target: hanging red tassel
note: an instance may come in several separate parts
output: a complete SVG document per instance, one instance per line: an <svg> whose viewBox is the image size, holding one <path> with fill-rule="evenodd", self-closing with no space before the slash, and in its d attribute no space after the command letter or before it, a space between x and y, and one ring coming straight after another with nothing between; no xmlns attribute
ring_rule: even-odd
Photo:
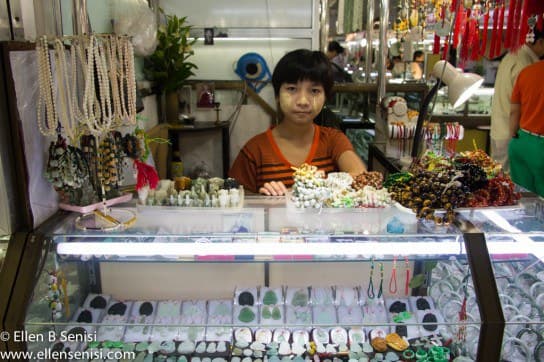
<svg viewBox="0 0 544 362"><path fill-rule="evenodd" d="M443 51L441 59L444 60L448 60L449 44L449 36L446 36L445 40L444 45Z"/></svg>
<svg viewBox="0 0 544 362"><path fill-rule="evenodd" d="M497 40L495 46L495 53L494 51L495 56L493 57L495 57L499 56L501 52L502 38L503 34L504 16L504 11L505 9L504 4L500 7L498 16L499 18L498 31L497 36L498 34Z"/></svg>
<svg viewBox="0 0 544 362"><path fill-rule="evenodd" d="M520 26L521 23L520 20L522 9L522 1L524 0L516 0L516 6L514 14L514 18L513 27L511 30L513 33L512 32L512 37L510 45L510 50L514 51L515 50L519 48L518 41L519 40Z"/></svg>
<svg viewBox="0 0 544 362"><path fill-rule="evenodd" d="M480 58L479 49L479 40L480 36L479 35L479 31L478 20L476 19L471 19L470 24L470 31L471 35L470 50L471 50L470 59L475 61L479 59Z"/></svg>
<svg viewBox="0 0 544 362"><path fill-rule="evenodd" d="M509 30L506 34L504 44L505 48L509 49L511 47L512 41L512 37L514 26L513 21L514 23L514 17L516 6L516 0L510 0L507 22L507 26Z"/></svg>
<svg viewBox="0 0 544 362"><path fill-rule="evenodd" d="M471 38L470 31L469 21L465 20L469 17L470 13L470 9L467 9L466 13L467 15L464 20L463 23L464 25L462 34L460 55L461 65L465 63L469 56L469 46Z"/></svg>
<svg viewBox="0 0 544 362"><path fill-rule="evenodd" d="M526 37L528 30L528 20L529 16L528 11L528 5L529 1L525 0L523 4L523 6L520 18L521 23L520 26L518 45L517 48L521 47L522 45L526 43Z"/></svg>
<svg viewBox="0 0 544 362"><path fill-rule="evenodd" d="M436 33L434 36L433 49L433 54L439 54L440 50L440 35L439 37Z"/></svg>
<svg viewBox="0 0 544 362"><path fill-rule="evenodd" d="M484 23L483 28L482 41L480 47L480 56L484 56L487 49L488 26L489 24L489 10L490 9L486 8L484 16Z"/></svg>
<svg viewBox="0 0 544 362"><path fill-rule="evenodd" d="M491 41L490 52L489 56L492 60L495 56L494 52L495 50L497 40L498 22L498 17L499 13L497 5L493 11L493 25L491 37Z"/></svg>
<svg viewBox="0 0 544 362"><path fill-rule="evenodd" d="M137 172L137 180L136 189L138 190L147 185L152 189L156 188L159 181L159 177L156 169L152 166L140 161L136 159L134 162Z"/></svg>
<svg viewBox="0 0 544 362"><path fill-rule="evenodd" d="M462 29L461 31L462 24L462 20L464 13L463 9L461 8L460 4L459 4L456 9L456 14L454 28L452 43L452 47L456 49L458 47L460 34L462 34Z"/></svg>
<svg viewBox="0 0 544 362"><path fill-rule="evenodd" d="M457 12L459 9L458 8L460 4L459 5L459 0L452 0L450 10L452 12Z"/></svg>

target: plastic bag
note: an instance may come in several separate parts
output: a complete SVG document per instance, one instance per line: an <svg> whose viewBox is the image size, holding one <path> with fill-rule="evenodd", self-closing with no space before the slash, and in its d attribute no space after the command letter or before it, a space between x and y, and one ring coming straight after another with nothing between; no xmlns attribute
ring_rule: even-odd
<svg viewBox="0 0 544 362"><path fill-rule="evenodd" d="M135 55L142 56L147 56L153 53L157 45L157 24L155 14L149 7L145 0L116 0L113 5L114 29L115 33L120 34L125 34L131 36Z"/></svg>

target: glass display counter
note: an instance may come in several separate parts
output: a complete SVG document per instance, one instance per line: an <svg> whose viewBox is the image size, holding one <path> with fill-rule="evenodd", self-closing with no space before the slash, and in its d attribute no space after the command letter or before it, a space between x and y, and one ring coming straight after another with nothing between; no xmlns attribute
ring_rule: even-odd
<svg viewBox="0 0 544 362"><path fill-rule="evenodd" d="M462 211L460 218L469 221L485 234L500 302L506 325L504 329L501 360L506 361L544 361L544 344L543 340L544 326L544 250L542 242L544 238L544 218L542 213L544 204L543 199L524 199L521 207L511 208L496 208Z"/></svg>
<svg viewBox="0 0 544 362"><path fill-rule="evenodd" d="M283 198L248 198L244 209L214 210L188 209L152 210L128 206L138 216L135 224L128 229L109 232L81 230L74 227L78 214L61 214L38 231L43 237L41 245L46 252L30 301L21 313L25 315L24 329L37 340L25 343L28 350L37 352L49 349L87 353L80 356L104 356L113 351L117 358L200 360L207 358L222 360L278 360L349 359L394 358L420 360L498 360L503 346L503 361L528 351L518 347L518 339L533 347L533 355L541 336L540 278L543 274L536 239L544 234L516 227L517 216L522 215L529 230L544 230L541 224L530 224L535 203L523 203L517 208L460 211L457 225L439 226L426 222L412 223L409 217L394 210L372 215L361 210L294 210L285 205ZM410 226L394 234L386 227L393 219ZM355 227L357 219L361 225L385 223L386 228ZM512 287L521 277L529 289ZM510 313L517 310L519 318L509 322Z"/></svg>

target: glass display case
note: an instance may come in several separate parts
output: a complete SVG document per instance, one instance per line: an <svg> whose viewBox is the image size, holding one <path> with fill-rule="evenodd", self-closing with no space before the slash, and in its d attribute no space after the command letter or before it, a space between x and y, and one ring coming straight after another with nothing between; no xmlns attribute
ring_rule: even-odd
<svg viewBox="0 0 544 362"><path fill-rule="evenodd" d="M542 221L535 220L535 203L523 203L517 208L460 211L457 225L438 226L428 222L418 222L397 210L294 210L281 198L247 198L244 208L209 210L169 207L122 207L136 214L136 221L130 228L111 231L82 230L75 226L82 218L75 214L61 214L40 229L43 267L38 272L31 299L21 312L25 315L24 330L36 338L25 345L29 351L81 352L85 358L115 354L115 358L198 360L213 358L220 360L312 359L385 358L448 360L499 360L504 323L503 312L507 319L504 335L503 361L527 352L517 340L534 347L532 354L540 354L541 324L540 279L543 275L538 243L544 236L543 228ZM486 247L486 238L493 264L494 275ZM401 229L391 229L393 223L403 225ZM514 287L518 280L528 284Z"/></svg>
<svg viewBox="0 0 544 362"><path fill-rule="evenodd" d="M484 233L491 261L505 323L503 338L501 361L544 361L544 344L543 340L544 332L544 250L542 242L544 238L544 199L525 199L521 207L473 210L461 212L460 218L469 222Z"/></svg>

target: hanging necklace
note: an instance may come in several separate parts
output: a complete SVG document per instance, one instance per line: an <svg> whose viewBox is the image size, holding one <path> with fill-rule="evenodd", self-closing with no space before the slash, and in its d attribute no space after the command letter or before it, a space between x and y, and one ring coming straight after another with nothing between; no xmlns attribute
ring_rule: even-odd
<svg viewBox="0 0 544 362"><path fill-rule="evenodd" d="M101 117L97 120L96 127L99 132L103 134L111 130L112 117L111 96L107 69L106 58L103 42L101 41L94 47L95 53L95 59L97 76L99 87L101 113Z"/></svg>
<svg viewBox="0 0 544 362"><path fill-rule="evenodd" d="M45 35L36 42L36 51L38 66L38 75L39 91L37 109L37 122L39 131L45 136L54 136L56 133L57 121L57 117L54 99L52 75L47 39Z"/></svg>
<svg viewBox="0 0 544 362"><path fill-rule="evenodd" d="M78 129L78 122L75 116L70 94L76 92L71 86L68 74L66 55L66 51L63 43L57 38L54 43L56 66L56 70L59 107L59 121L71 145L77 145L79 136Z"/></svg>
<svg viewBox="0 0 544 362"><path fill-rule="evenodd" d="M370 270L370 274L368 287L367 290L367 294L370 299L374 299L375 296L373 282L374 263L374 258L372 258Z"/></svg>
<svg viewBox="0 0 544 362"><path fill-rule="evenodd" d="M405 261L405 271L406 275L405 284L405 295L407 296L409 293L410 273L410 271L408 257L406 256L404 257Z"/></svg>
<svg viewBox="0 0 544 362"><path fill-rule="evenodd" d="M122 37L124 44L125 53L124 57L125 65L125 74L127 94L128 110L127 118L125 121L126 124L135 125L136 123L136 85L135 80L134 59L134 55L132 43L128 37Z"/></svg>
<svg viewBox="0 0 544 362"><path fill-rule="evenodd" d="M105 44L106 50L108 57L109 73L109 77L111 88L111 96L113 107L113 125L118 126L122 124L121 119L122 112L121 105L119 86L119 66L117 48L117 37L112 35L106 39Z"/></svg>
<svg viewBox="0 0 544 362"><path fill-rule="evenodd" d="M126 76L124 64L125 64L125 55L124 48L125 50L123 38L119 38L117 44L118 61L118 65L119 77L118 76L119 84L120 106L120 112L121 124L122 120L128 117L128 113L126 105L127 99L125 96L125 80Z"/></svg>
<svg viewBox="0 0 544 362"><path fill-rule="evenodd" d="M382 296L383 292L383 288L384 272L384 268L383 263L379 263L380 269L380 281L377 298L379 298Z"/></svg>
<svg viewBox="0 0 544 362"><path fill-rule="evenodd" d="M93 35L91 35L88 42L87 51L86 71L85 76L85 84L83 100L83 106L82 106L84 118L84 122L91 132L94 130L93 125L95 117L94 111L95 105L94 99L95 93L94 82L95 84L94 73L94 63L93 59L94 55L94 51L93 49L95 40Z"/></svg>
<svg viewBox="0 0 544 362"><path fill-rule="evenodd" d="M71 100L72 116L74 120L78 127L80 127L80 123L85 119L81 111L80 103L79 99L79 95L83 93L82 89L80 87L81 82L78 82L78 78L82 78L84 85L84 80L85 72L80 72L79 69L86 69L86 65L82 53L80 42L78 39L73 39L70 49L71 80ZM78 66L78 58L80 62Z"/></svg>
<svg viewBox="0 0 544 362"><path fill-rule="evenodd" d="M392 294L396 294L397 290L397 279L396 272L397 256L394 256L392 270L391 277L389 283L389 292Z"/></svg>

